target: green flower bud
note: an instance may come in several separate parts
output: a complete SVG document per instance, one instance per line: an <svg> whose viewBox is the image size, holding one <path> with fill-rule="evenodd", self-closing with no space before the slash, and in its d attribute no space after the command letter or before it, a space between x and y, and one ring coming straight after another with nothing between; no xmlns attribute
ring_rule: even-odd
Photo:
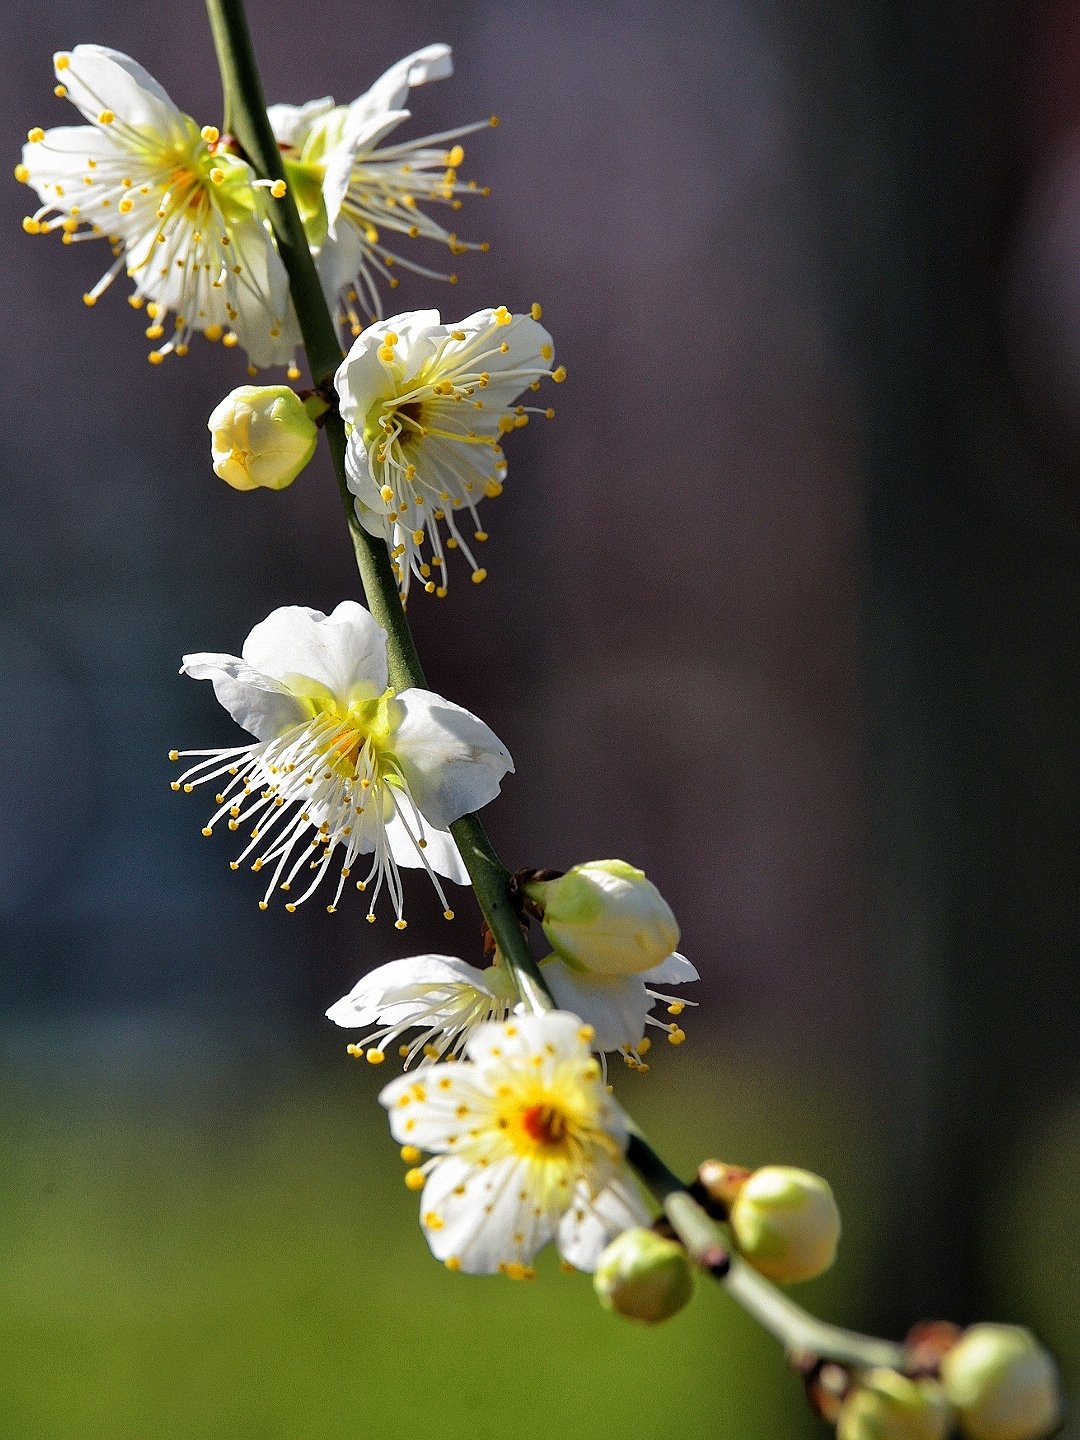
<svg viewBox="0 0 1080 1440"><path fill-rule="evenodd" d="M933 1380L913 1380L887 1369L875 1369L866 1373L844 1399L837 1421L837 1440L945 1440L950 1428L950 1410L940 1386Z"/></svg>
<svg viewBox="0 0 1080 1440"><path fill-rule="evenodd" d="M1037 1440L1051 1433L1060 1421L1062 1408L1059 1379L1053 1359L1028 1330L1015 1326L979 1323L967 1329L942 1360L941 1376L947 1398L958 1412L963 1433L971 1440Z"/></svg>
<svg viewBox="0 0 1080 1440"><path fill-rule="evenodd" d="M541 912L543 929L551 946L566 964L599 975L624 976L649 971L675 951L681 934L669 906L643 872L618 859L580 864L555 880L526 882L522 888Z"/></svg>
<svg viewBox="0 0 1080 1440"><path fill-rule="evenodd" d="M824 1179L804 1170L781 1166L768 1166L754 1172L740 1187L730 1207L729 1222L737 1248L753 1267L780 1284L815 1278L832 1265L840 1234L840 1216L830 1187Z"/></svg>
<svg viewBox="0 0 1080 1440"><path fill-rule="evenodd" d="M602 1306L627 1318L647 1323L658 1323L678 1313L691 1299L694 1286L693 1268L682 1246L645 1228L632 1228L623 1232L612 1241L601 1254L594 1275L594 1286Z"/></svg>
<svg viewBox="0 0 1080 1440"><path fill-rule="evenodd" d="M245 386L235 389L216 406L209 419L214 472L236 490L250 490L261 487L279 490L291 484L311 459L317 443L317 429L299 396L288 386Z"/></svg>

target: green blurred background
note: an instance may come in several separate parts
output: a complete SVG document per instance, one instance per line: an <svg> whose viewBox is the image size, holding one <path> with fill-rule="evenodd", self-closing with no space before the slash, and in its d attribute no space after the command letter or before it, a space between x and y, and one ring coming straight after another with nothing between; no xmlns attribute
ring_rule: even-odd
<svg viewBox="0 0 1080 1440"><path fill-rule="evenodd" d="M559 865L615 853L642 865L672 902L702 980L686 1046L617 1085L672 1163L689 1174L700 1158L804 1164L831 1177L846 1223L838 1265L804 1297L829 1318L896 1336L921 1317L1032 1324L1075 1374L1080 1091L1076 1066L1080 652L1080 15L1073 4L910 0L600 0L593 5L329 0L312 14L253 0L250 11L270 99L353 98L399 55L438 38L455 45L456 77L414 95L413 136L498 111L504 124L469 147L468 165L495 193L462 214L461 234L493 241L490 255L464 257L456 291L405 280L400 307L441 304L446 314L540 299L569 373L556 420L511 439L508 495L491 514L487 582L411 611L433 688L483 715L514 752L519 771L485 816L509 864ZM0 531L0 934L0 1092L5 1118L0 1186L0 1436L14 1440L319 1436L701 1434L756 1440L823 1434L771 1343L708 1289L669 1327L642 1332L598 1311L587 1281L546 1265L534 1285L464 1280L431 1264L374 1097L384 1074L352 1063L321 1013L375 963L426 948L477 957L477 916L462 896L453 928L426 919L423 885L409 887L409 941L347 913L262 914L222 845L198 840L204 809L168 792L167 749L232 742L209 692L175 676L185 650L235 650L253 623L282 602L329 607L356 589L333 486L321 461L283 495L234 495L210 474L203 417L244 374L240 358L204 346L153 372L119 285L89 314L79 300L106 260L22 235L26 193L3 188L5 521ZM28 125L71 122L51 93L50 52L92 39L133 54L202 122L219 119L219 96L202 8L65 2L5 17L3 111L13 159Z"/></svg>

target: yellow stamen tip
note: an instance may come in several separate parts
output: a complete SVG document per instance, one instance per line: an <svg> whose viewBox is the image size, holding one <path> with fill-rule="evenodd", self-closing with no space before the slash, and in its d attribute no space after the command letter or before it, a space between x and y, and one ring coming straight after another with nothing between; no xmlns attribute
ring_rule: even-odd
<svg viewBox="0 0 1080 1440"><path fill-rule="evenodd" d="M475 584L481 584L487 577L487 570L483 568L478 568L472 572L471 580Z"/></svg>
<svg viewBox="0 0 1080 1440"><path fill-rule="evenodd" d="M543 313L541 305L537 302L533 302L530 309L531 318L535 321L540 321Z"/></svg>
<svg viewBox="0 0 1080 1440"><path fill-rule="evenodd" d="M96 303L97 297L90 293L84 293L82 297L83 303L88 307L93 307Z"/></svg>
<svg viewBox="0 0 1080 1440"><path fill-rule="evenodd" d="M14 167L14 175L17 181L21 183L26 183L29 179L29 169L25 164L19 163Z"/></svg>
<svg viewBox="0 0 1080 1440"><path fill-rule="evenodd" d="M27 138L30 143L39 143L44 139L45 131L40 127L33 127L28 131Z"/></svg>
<svg viewBox="0 0 1080 1440"><path fill-rule="evenodd" d="M552 379L555 383L560 384L564 382L567 377L567 370L561 365L552 372Z"/></svg>
<svg viewBox="0 0 1080 1440"><path fill-rule="evenodd" d="M415 1165L421 1158L422 1152L415 1146L407 1144L401 1147L400 1154L403 1161L408 1164Z"/></svg>
<svg viewBox="0 0 1080 1440"><path fill-rule="evenodd" d="M273 182L270 188L270 193L273 198L280 199L284 197L287 192L287 185L285 180L279 178Z"/></svg>
<svg viewBox="0 0 1080 1440"><path fill-rule="evenodd" d="M214 167L209 173L209 178L214 185L221 185L224 181L226 177L225 171L219 167Z"/></svg>
<svg viewBox="0 0 1080 1440"><path fill-rule="evenodd" d="M204 125L200 132L203 140L210 144L216 143L220 137L220 132L217 127L210 125Z"/></svg>
<svg viewBox="0 0 1080 1440"><path fill-rule="evenodd" d="M113 111L108 109L103 109L98 116L98 122L103 125L111 125L115 119L115 115Z"/></svg>
<svg viewBox="0 0 1080 1440"><path fill-rule="evenodd" d="M426 1182L426 1178L422 1170L417 1168L411 1168L405 1173L404 1182L408 1189L415 1191L422 1189Z"/></svg>
<svg viewBox="0 0 1080 1440"><path fill-rule="evenodd" d="M404 930L407 926L407 922L403 918L399 918L394 922L396 930Z"/></svg>

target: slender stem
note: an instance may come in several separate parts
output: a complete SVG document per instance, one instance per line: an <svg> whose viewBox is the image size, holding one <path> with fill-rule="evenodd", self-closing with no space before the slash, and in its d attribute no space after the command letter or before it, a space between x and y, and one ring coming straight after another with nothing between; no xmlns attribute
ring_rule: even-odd
<svg viewBox="0 0 1080 1440"><path fill-rule="evenodd" d="M731 1296L790 1352L805 1352L858 1366L903 1367L903 1348L817 1321L736 1257L728 1257L726 1232L704 1210L633 1125L626 1155L694 1259L717 1278ZM242 0L206 0L224 89L226 122L255 168L265 179L285 179L281 157L267 117L265 101ZM427 687L384 542L367 534L358 518L345 473L346 433L337 411L327 414L325 428L347 523L369 609L387 632L391 680L396 688ZM507 868L502 864L476 815L465 816L453 823L450 829L470 876L478 902L524 1002L535 1011L549 1010L554 1003L521 931ZM289 192L272 206L271 217L315 386L327 388L343 356L294 200Z"/></svg>
<svg viewBox="0 0 1080 1440"><path fill-rule="evenodd" d="M228 122L252 165L265 179L285 179L282 159L266 113L265 99L242 0L206 0L223 85ZM324 426L351 541L370 611L387 632L390 679L396 690L427 686L384 542L368 534L358 518L345 471L346 433L337 410L327 414ZM478 818L466 815L450 828L474 886L475 895L524 1001L534 1010L550 1009L553 1001L521 932L509 886L509 873L499 860ZM295 202L289 191L271 207L271 217L314 383L318 389L329 385L343 357L334 321L328 309Z"/></svg>

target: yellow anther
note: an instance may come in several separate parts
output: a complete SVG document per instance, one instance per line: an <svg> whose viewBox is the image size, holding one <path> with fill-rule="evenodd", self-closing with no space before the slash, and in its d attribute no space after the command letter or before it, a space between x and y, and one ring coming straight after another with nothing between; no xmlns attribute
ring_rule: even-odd
<svg viewBox="0 0 1080 1440"><path fill-rule="evenodd" d="M231 331L225 333L222 339L222 343L225 348L234 348L239 342L239 338L236 333Z"/></svg>
<svg viewBox="0 0 1080 1440"><path fill-rule="evenodd" d="M146 338L154 339L158 339L162 337L164 333L164 326L159 323L148 327L145 331ZM92 301L87 303L93 303Z"/></svg>
<svg viewBox="0 0 1080 1440"><path fill-rule="evenodd" d="M385 363L390 363L395 359L393 347L384 344L380 346L377 353L380 360Z"/></svg>
<svg viewBox="0 0 1080 1440"><path fill-rule="evenodd" d="M54 63L56 71L61 71L70 67L70 56L63 52L55 57Z"/></svg>
<svg viewBox="0 0 1080 1440"><path fill-rule="evenodd" d="M210 144L216 143L220 138L220 132L217 127L210 125L206 125L202 127L200 134L203 140Z"/></svg>
<svg viewBox="0 0 1080 1440"><path fill-rule="evenodd" d="M404 930L407 926L407 921L400 917L394 922L396 930Z"/></svg>
<svg viewBox="0 0 1080 1440"><path fill-rule="evenodd" d="M111 125L115 119L115 115L113 111L109 109L103 109L98 116L98 122L103 125Z"/></svg>
<svg viewBox="0 0 1080 1440"><path fill-rule="evenodd" d="M513 317L505 305L499 305L494 312L493 317L497 325L503 326L511 323Z"/></svg>
<svg viewBox="0 0 1080 1440"><path fill-rule="evenodd" d="M426 1177L422 1169L416 1168L411 1168L404 1174L404 1182L407 1188L414 1191L421 1190L426 1182ZM372 1052L369 1052L369 1059Z"/></svg>
<svg viewBox="0 0 1080 1440"><path fill-rule="evenodd" d="M133 209L134 203L129 197L122 198L117 206L120 213L128 213Z"/></svg>
<svg viewBox="0 0 1080 1440"><path fill-rule="evenodd" d="M674 1046L679 1046L686 1040L686 1033L679 1026L672 1026L667 1037L670 1044Z"/></svg>
<svg viewBox="0 0 1080 1440"><path fill-rule="evenodd" d="M471 579L474 584L481 584L487 577L487 570L483 568L478 568L472 572Z"/></svg>
<svg viewBox="0 0 1080 1440"><path fill-rule="evenodd" d="M280 199L284 197L287 192L287 185L285 180L279 178L274 181L270 187L270 194L275 199Z"/></svg>
<svg viewBox="0 0 1080 1440"><path fill-rule="evenodd" d="M414 544L419 545L423 542L424 536L424 531L421 529L416 529L411 532L411 537Z"/></svg>
<svg viewBox="0 0 1080 1440"><path fill-rule="evenodd" d="M446 1269L455 1273L460 1271L462 1262L458 1256L450 1256L443 1262Z"/></svg>
<svg viewBox="0 0 1080 1440"><path fill-rule="evenodd" d="M459 329L458 330L451 331L451 338L458 342L462 342L467 339L467 335L465 331Z"/></svg>
<svg viewBox="0 0 1080 1440"><path fill-rule="evenodd" d="M296 912L297 907L295 903L289 902L284 907L287 913L292 914Z"/></svg>
<svg viewBox="0 0 1080 1440"><path fill-rule="evenodd" d="M458 284L459 277L455 272L447 276L447 280L449 284L454 285Z"/></svg>
<svg viewBox="0 0 1080 1440"><path fill-rule="evenodd" d="M685 1010L685 1002L679 1001L672 1001L667 1007L667 1013L673 1016L679 1016Z"/></svg>
<svg viewBox="0 0 1080 1440"><path fill-rule="evenodd" d="M220 167L215 167L209 171L209 178L214 185L220 185L226 180L226 172Z"/></svg>
<svg viewBox="0 0 1080 1440"><path fill-rule="evenodd" d="M221 340L223 335L223 327L219 324L213 324L206 327L204 334L205 338L210 342L215 343Z"/></svg>
<svg viewBox="0 0 1080 1440"><path fill-rule="evenodd" d="M491 128L495 128L499 125L500 121L498 116L493 114L489 118L489 125Z"/></svg>
<svg viewBox="0 0 1080 1440"><path fill-rule="evenodd" d="M534 321L540 321L542 317L542 306L537 302L533 302L530 308L530 312L531 316Z"/></svg>
<svg viewBox="0 0 1080 1440"><path fill-rule="evenodd" d="M651 1048L651 1041L649 1037L645 1036L637 1044L636 1048L638 1055L645 1055Z"/></svg>
<svg viewBox="0 0 1080 1440"><path fill-rule="evenodd" d="M68 90L67 86L59 82L54 88L53 93L58 98L65 98L68 94Z"/></svg>
<svg viewBox="0 0 1080 1440"><path fill-rule="evenodd" d="M445 164L450 167L455 168L460 167L464 160L465 156L465 152L463 148L460 144L455 144L447 154L445 158Z"/></svg>
<svg viewBox="0 0 1080 1440"><path fill-rule="evenodd" d="M503 492L504 487L502 483L494 480L489 480L486 485L485 492L488 498L498 498Z"/></svg>
<svg viewBox="0 0 1080 1440"><path fill-rule="evenodd" d="M40 127L33 127L28 131L27 138L30 143L39 143L44 139L45 131Z"/></svg>
<svg viewBox="0 0 1080 1440"><path fill-rule="evenodd" d="M394 498L394 493L392 489L389 485L383 485L380 490L380 497L384 503L390 504Z"/></svg>
<svg viewBox="0 0 1080 1440"><path fill-rule="evenodd" d="M567 377L567 373L566 368L560 365L552 373L551 379L557 384L563 383Z"/></svg>
<svg viewBox="0 0 1080 1440"><path fill-rule="evenodd" d="M436 588L435 594L437 599L445 599L448 594L448 590L446 586L440 586Z"/></svg>
<svg viewBox="0 0 1080 1440"><path fill-rule="evenodd" d="M18 163L14 169L14 176L19 183L26 183L29 179L29 169L24 163Z"/></svg>
<svg viewBox="0 0 1080 1440"><path fill-rule="evenodd" d="M540 348L540 355L545 361L549 362L553 359L554 353L553 347L549 344L545 343Z"/></svg>
<svg viewBox="0 0 1080 1440"><path fill-rule="evenodd" d="M25 233L33 235L41 233L42 227L40 222L32 216L25 216L22 221L22 227Z"/></svg>
<svg viewBox="0 0 1080 1440"><path fill-rule="evenodd" d="M351 1042L346 1048L349 1055L357 1059L363 1058L365 1052L362 1046Z"/></svg>
<svg viewBox="0 0 1080 1440"><path fill-rule="evenodd" d="M545 417L549 420L555 419L555 411L553 407L549 407L544 411Z"/></svg>
<svg viewBox="0 0 1080 1440"><path fill-rule="evenodd" d="M82 299L84 304L88 307L93 307L97 301L97 297L91 293L88 292L83 294Z"/></svg>
<svg viewBox="0 0 1080 1440"><path fill-rule="evenodd" d="M591 1025L585 1024L580 1027L578 1033L578 1037L583 1044L591 1044L595 1037L595 1029Z"/></svg>

